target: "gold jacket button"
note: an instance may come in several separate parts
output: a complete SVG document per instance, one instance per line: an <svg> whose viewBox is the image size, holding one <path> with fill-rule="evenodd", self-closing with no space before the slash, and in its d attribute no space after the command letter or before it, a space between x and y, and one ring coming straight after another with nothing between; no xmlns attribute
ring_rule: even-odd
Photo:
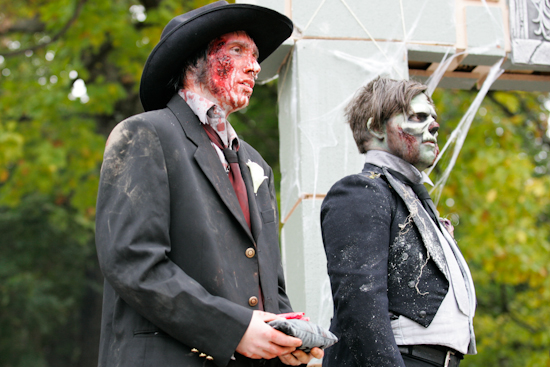
<svg viewBox="0 0 550 367"><path fill-rule="evenodd" d="M249 258L253 258L255 255L255 249L253 248L248 248L245 252L246 256Z"/></svg>
<svg viewBox="0 0 550 367"><path fill-rule="evenodd" d="M258 298L254 296L253 296L249 298L249 305L252 307L256 306L258 303Z"/></svg>
<svg viewBox="0 0 550 367"><path fill-rule="evenodd" d="M199 349L194 348L193 349L192 347L191 352L196 353L200 352L197 350Z"/></svg>
<svg viewBox="0 0 550 367"><path fill-rule="evenodd" d="M210 361L214 360L215 359L211 356L207 356L206 359Z"/></svg>
<svg viewBox="0 0 550 367"><path fill-rule="evenodd" d="M199 357L205 357L208 356L204 353L201 353L200 352Z"/></svg>

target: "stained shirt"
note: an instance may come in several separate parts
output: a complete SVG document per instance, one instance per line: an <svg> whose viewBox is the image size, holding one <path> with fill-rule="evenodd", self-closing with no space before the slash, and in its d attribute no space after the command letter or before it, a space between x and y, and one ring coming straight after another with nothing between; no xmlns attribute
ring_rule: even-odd
<svg viewBox="0 0 550 367"><path fill-rule="evenodd" d="M178 93L186 102L202 124L210 125L220 138L226 148L227 147L233 150L238 150L240 143L235 131L226 118L225 111L213 102L193 92L182 89ZM210 143L215 149L226 172L229 172L229 165L221 149L212 142Z"/></svg>
<svg viewBox="0 0 550 367"><path fill-rule="evenodd" d="M456 350L464 354L476 354L475 338L473 328L473 319L476 305L475 290L470 272L466 262L452 237L445 228L446 227L430 222L437 234L445 256L449 278L449 289L440 306L432 322L427 328L402 315L391 321L392 328L397 345L436 345L445 346ZM390 168L403 174L413 182L433 184L427 175L409 163L385 151L371 150L366 153L366 162L377 166ZM407 186L410 195L416 196L412 189ZM425 210L423 206L419 205L420 210Z"/></svg>

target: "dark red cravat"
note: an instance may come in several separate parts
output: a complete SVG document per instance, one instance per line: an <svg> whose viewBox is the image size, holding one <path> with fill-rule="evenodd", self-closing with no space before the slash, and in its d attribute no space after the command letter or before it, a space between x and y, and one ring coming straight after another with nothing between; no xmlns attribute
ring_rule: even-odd
<svg viewBox="0 0 550 367"><path fill-rule="evenodd" d="M226 159L230 166L230 170L228 176L231 183L237 196L238 200L246 221L250 229L251 229L249 206L246 187L243 180L238 162L237 152L225 147L220 137L209 124L202 124L203 127L210 139L217 147L221 149Z"/></svg>

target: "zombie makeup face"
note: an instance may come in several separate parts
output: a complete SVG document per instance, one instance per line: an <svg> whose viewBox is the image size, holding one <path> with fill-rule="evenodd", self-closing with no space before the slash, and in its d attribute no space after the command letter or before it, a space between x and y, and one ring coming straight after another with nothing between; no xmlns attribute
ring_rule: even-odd
<svg viewBox="0 0 550 367"><path fill-rule="evenodd" d="M428 100L427 96L423 93L421 93L411 100L410 113L406 116L402 114L393 116L386 124L386 137L387 151L408 162L421 171L429 167L433 164L439 153L439 148L437 144L437 133L439 129L439 125L436 121L437 115L432 104Z"/></svg>
<svg viewBox="0 0 550 367"><path fill-rule="evenodd" d="M259 55L259 51L254 42L245 32L239 31L226 34L212 41L207 57L206 64L206 79L203 84L203 89L220 107L226 111L227 115L247 106L255 84L255 80L261 68L257 60Z"/></svg>

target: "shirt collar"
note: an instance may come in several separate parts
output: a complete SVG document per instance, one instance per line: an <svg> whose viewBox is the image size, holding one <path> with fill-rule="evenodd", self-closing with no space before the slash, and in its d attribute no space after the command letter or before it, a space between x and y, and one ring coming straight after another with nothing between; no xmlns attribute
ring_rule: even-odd
<svg viewBox="0 0 550 367"><path fill-rule="evenodd" d="M388 152L380 150L369 150L365 156L365 162L380 167L386 167L394 170L402 174L415 183L427 183L431 186L435 186L433 183L425 172L422 172L412 165L404 160Z"/></svg>
<svg viewBox="0 0 550 367"><path fill-rule="evenodd" d="M237 150L240 144L237 134L227 119L224 110L213 102L195 93L188 90L181 89L178 93L185 101L201 122L203 124L211 126L220 137L225 145Z"/></svg>
<svg viewBox="0 0 550 367"><path fill-rule="evenodd" d="M208 111L212 108L219 109L217 105L211 101L193 92L187 90L181 89L178 93L186 102L194 113L199 119L203 124L208 124L207 115Z"/></svg>

